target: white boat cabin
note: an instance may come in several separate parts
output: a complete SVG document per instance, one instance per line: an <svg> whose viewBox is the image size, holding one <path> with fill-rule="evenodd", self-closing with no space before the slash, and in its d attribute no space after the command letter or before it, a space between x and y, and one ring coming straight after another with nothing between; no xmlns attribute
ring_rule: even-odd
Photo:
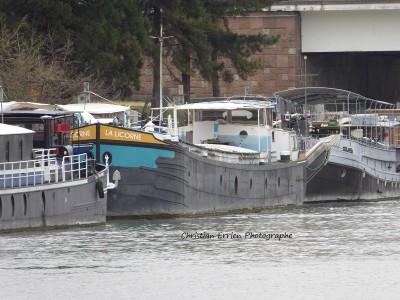
<svg viewBox="0 0 400 300"><path fill-rule="evenodd" d="M236 100L227 101L222 101L195 103L182 105L174 107L174 129L173 134L178 136L181 141L192 144L199 145L221 145L221 151L228 151L227 146L250 150L263 154L271 161L280 160L282 155L289 156L292 161L298 160L299 152L297 142L297 137L295 131L274 128L273 123L275 116L275 103L266 101ZM169 125L172 126L171 121Z"/></svg>

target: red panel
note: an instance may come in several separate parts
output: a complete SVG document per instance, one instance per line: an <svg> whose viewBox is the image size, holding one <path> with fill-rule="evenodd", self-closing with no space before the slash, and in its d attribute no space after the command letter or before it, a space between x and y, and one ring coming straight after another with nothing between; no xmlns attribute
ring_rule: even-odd
<svg viewBox="0 0 400 300"><path fill-rule="evenodd" d="M69 133L70 131L70 125L68 124L56 124L56 133Z"/></svg>

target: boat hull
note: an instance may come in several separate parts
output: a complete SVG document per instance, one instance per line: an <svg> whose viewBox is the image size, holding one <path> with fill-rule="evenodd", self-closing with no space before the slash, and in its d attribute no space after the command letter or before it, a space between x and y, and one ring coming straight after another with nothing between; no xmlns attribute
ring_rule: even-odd
<svg viewBox="0 0 400 300"><path fill-rule="evenodd" d="M0 190L0 232L29 229L66 227L82 225L92 225L105 223L106 219L107 192L103 188L103 193L98 190L102 187L106 187L108 170L106 169L97 174L81 180L78 180L33 186L21 187L16 187ZM98 184L99 179L103 184Z"/></svg>
<svg viewBox="0 0 400 300"><path fill-rule="evenodd" d="M252 210L278 206L297 205L302 204L304 200L306 184L306 171L305 162L270 163L261 165L257 164L240 164L218 161L195 153L180 145L176 144L161 148L167 153L173 153L173 155L166 155L154 158L155 166L133 166L129 167L110 165L111 173L115 168L120 171L122 179L118 184L117 189L109 191L108 206L108 216L148 217L194 215L209 214ZM102 149L107 149L106 145L102 145Z"/></svg>
<svg viewBox="0 0 400 300"><path fill-rule="evenodd" d="M383 147L377 147L356 140L342 139L339 147L333 148L327 164L307 185L306 202L348 200L352 201L357 200L380 200L391 199L400 197L400 174L396 171L399 161L400 154L397 149L391 149Z"/></svg>

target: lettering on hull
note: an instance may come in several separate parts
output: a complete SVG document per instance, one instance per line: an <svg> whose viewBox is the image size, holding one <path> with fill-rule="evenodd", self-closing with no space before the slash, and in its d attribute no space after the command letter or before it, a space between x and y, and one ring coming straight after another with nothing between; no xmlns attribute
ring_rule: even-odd
<svg viewBox="0 0 400 300"><path fill-rule="evenodd" d="M122 128L109 126L99 125L92 125L73 130L72 131L72 138L75 142L76 140L87 141L92 141L96 140L96 126L100 126L99 130L100 134L100 141L102 140L128 142L138 142L143 143L158 144L162 145L167 144L157 139L150 133L143 132L130 130Z"/></svg>

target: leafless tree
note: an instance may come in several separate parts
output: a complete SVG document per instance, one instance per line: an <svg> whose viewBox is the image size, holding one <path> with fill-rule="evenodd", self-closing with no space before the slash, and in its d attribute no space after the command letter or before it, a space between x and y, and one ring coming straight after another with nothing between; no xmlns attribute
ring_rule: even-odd
<svg viewBox="0 0 400 300"><path fill-rule="evenodd" d="M0 75L2 80L2 84L6 94L6 100L27 101L31 101L49 103L68 103L73 101L73 98L83 91L83 82L90 82L91 89L99 94L108 96L113 89L113 87L105 85L99 78L99 74L95 74L87 68L82 72L82 66L79 62L72 59L73 44L69 39L65 42L64 46L60 48L54 47L54 43L51 35L44 36L38 34L33 30L27 30L26 22L22 21L17 29L11 31L5 26L0 26Z"/></svg>

